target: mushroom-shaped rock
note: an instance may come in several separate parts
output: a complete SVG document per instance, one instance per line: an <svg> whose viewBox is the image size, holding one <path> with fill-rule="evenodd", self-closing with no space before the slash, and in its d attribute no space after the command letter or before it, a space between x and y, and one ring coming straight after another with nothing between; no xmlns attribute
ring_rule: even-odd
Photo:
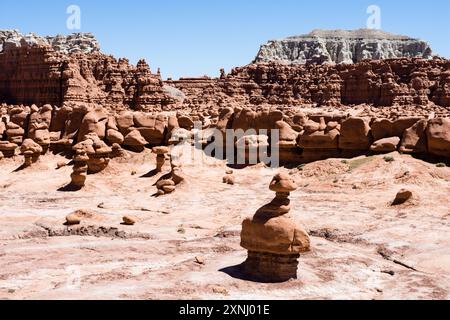
<svg viewBox="0 0 450 320"><path fill-rule="evenodd" d="M248 250L248 257L243 266L244 272L257 281L266 282L281 282L286 281L292 278L297 278L297 270L299 254L310 250L310 240L306 231L296 223L288 214L290 210L289 192L295 191L297 187L294 181L286 174L281 173L275 176L270 185L270 190L275 191L276 195L272 202L260 208L252 218L245 219L242 226L241 241L241 246Z"/></svg>
<svg viewBox="0 0 450 320"><path fill-rule="evenodd" d="M156 147L152 148L152 152L156 154L157 155L156 162L156 171L158 172L162 172L162 169L165 163L165 155L169 153L169 148L164 146L159 146L161 147Z"/></svg>
<svg viewBox="0 0 450 320"><path fill-rule="evenodd" d="M0 141L0 152L2 152L4 156L4 157L9 158L14 156L15 154L15 152L18 147L18 145L14 143L12 143L8 141Z"/></svg>
<svg viewBox="0 0 450 320"><path fill-rule="evenodd" d="M22 144L20 149L22 154L24 155L25 160L24 164L26 167L31 165L33 163L37 162L37 161L43 150L41 146L32 140L30 139L26 139Z"/></svg>
<svg viewBox="0 0 450 320"><path fill-rule="evenodd" d="M89 156L87 155L85 150L80 148L76 150L76 154L73 160L74 164L73 169L73 171L71 175L71 181L70 185L71 187L80 188L84 187L87 176L88 168L87 162L89 161Z"/></svg>

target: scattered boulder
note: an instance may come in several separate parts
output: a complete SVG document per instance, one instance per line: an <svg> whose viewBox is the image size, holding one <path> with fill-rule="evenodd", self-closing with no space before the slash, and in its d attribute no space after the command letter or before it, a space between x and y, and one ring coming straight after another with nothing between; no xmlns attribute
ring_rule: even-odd
<svg viewBox="0 0 450 320"><path fill-rule="evenodd" d="M406 189L401 189L397 194L392 204L393 205L400 205L405 203L412 198L413 194L412 192Z"/></svg>
<svg viewBox="0 0 450 320"><path fill-rule="evenodd" d="M89 210L78 210L66 216L66 225L76 225L80 224L83 220L93 219L97 218L97 213L94 212Z"/></svg>
<svg viewBox="0 0 450 320"><path fill-rule="evenodd" d="M370 148L371 151L379 153L388 153L396 151L400 142L400 138L398 137L391 137L389 138L384 138L374 142Z"/></svg>
<svg viewBox="0 0 450 320"><path fill-rule="evenodd" d="M354 117L350 117L342 122L341 127L339 142L339 148L346 150L368 150L371 145L371 130L368 119Z"/></svg>
<svg viewBox="0 0 450 320"><path fill-rule="evenodd" d="M123 217L123 224L126 225L132 226L132 225L136 224L137 220L135 217L127 215Z"/></svg>
<svg viewBox="0 0 450 320"><path fill-rule="evenodd" d="M132 130L125 138L123 144L123 145L127 147L131 150L137 152L143 152L147 143L146 139L141 135L140 131L136 130Z"/></svg>
<svg viewBox="0 0 450 320"><path fill-rule="evenodd" d="M432 154L440 156L450 157L450 118L438 118L430 120L429 119L427 131L428 145L428 151Z"/></svg>
<svg viewBox="0 0 450 320"><path fill-rule="evenodd" d="M427 132L428 120L420 120L411 127L404 131L400 147L400 152L407 153L427 153Z"/></svg>

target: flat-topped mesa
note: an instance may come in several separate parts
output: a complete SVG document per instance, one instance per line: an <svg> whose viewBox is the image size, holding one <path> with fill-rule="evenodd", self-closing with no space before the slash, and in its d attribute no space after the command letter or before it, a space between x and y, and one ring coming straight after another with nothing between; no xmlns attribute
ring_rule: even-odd
<svg viewBox="0 0 450 320"><path fill-rule="evenodd" d="M288 174L281 173L276 175L270 184L269 189L276 192L276 197L268 204L259 209L256 213L253 218L249 218L243 221L241 236L241 246L248 250L248 258L243 264L243 270L248 276L257 281L266 282L282 282L297 277L298 258L302 252L306 252L310 250L310 240L306 231L301 227L295 223L289 214L291 208L290 205L289 194L297 189L297 185L292 180Z"/></svg>
<svg viewBox="0 0 450 320"><path fill-rule="evenodd" d="M285 64L303 64L310 63L325 64L340 63L351 64L360 62L367 59L376 60L398 58L425 58L427 59L432 57L432 50L428 43L419 39L415 39L405 36L393 34L379 30L368 29L350 30L315 30L309 34L305 35L289 37L281 40L273 40L262 46L254 62L259 63L275 62Z"/></svg>

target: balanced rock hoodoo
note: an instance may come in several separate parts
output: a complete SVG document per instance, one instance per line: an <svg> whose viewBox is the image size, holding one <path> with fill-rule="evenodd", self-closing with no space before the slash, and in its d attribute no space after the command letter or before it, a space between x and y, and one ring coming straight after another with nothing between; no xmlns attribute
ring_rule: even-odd
<svg viewBox="0 0 450 320"><path fill-rule="evenodd" d="M288 174L280 173L275 176L271 183L269 188L276 193L276 197L268 204L259 209L256 213L253 218L246 219L243 223L241 237L241 246L248 250L248 257L243 265L243 269L246 274L257 281L270 282L282 282L297 277L298 258L302 252L306 252L310 250L310 240L306 231L293 221L292 217L289 214L291 208L289 197L290 193L296 190L297 186Z"/></svg>
<svg viewBox="0 0 450 320"><path fill-rule="evenodd" d="M31 166L31 164L37 162L43 150L43 148L38 144L32 140L30 139L26 139L22 144L20 149L22 154L24 155L24 166L27 167Z"/></svg>
<svg viewBox="0 0 450 320"><path fill-rule="evenodd" d="M87 154L85 150L80 148L76 150L76 154L73 160L74 164L73 169L73 171L71 175L71 182L70 187L80 188L84 187L87 176L89 156Z"/></svg>

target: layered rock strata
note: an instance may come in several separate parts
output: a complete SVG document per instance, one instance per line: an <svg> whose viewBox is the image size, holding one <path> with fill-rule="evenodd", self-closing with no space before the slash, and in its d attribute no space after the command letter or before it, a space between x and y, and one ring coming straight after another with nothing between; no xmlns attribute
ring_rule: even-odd
<svg viewBox="0 0 450 320"><path fill-rule="evenodd" d="M374 60L400 58L408 57L406 58L432 58L432 50L427 42L405 36L396 35L379 30L363 29L350 31L342 30L315 30L306 35L290 37L282 40L278 40L270 41L261 47L255 61L257 63L275 62L284 64L329 63L340 63L351 64L360 62L364 60Z"/></svg>

